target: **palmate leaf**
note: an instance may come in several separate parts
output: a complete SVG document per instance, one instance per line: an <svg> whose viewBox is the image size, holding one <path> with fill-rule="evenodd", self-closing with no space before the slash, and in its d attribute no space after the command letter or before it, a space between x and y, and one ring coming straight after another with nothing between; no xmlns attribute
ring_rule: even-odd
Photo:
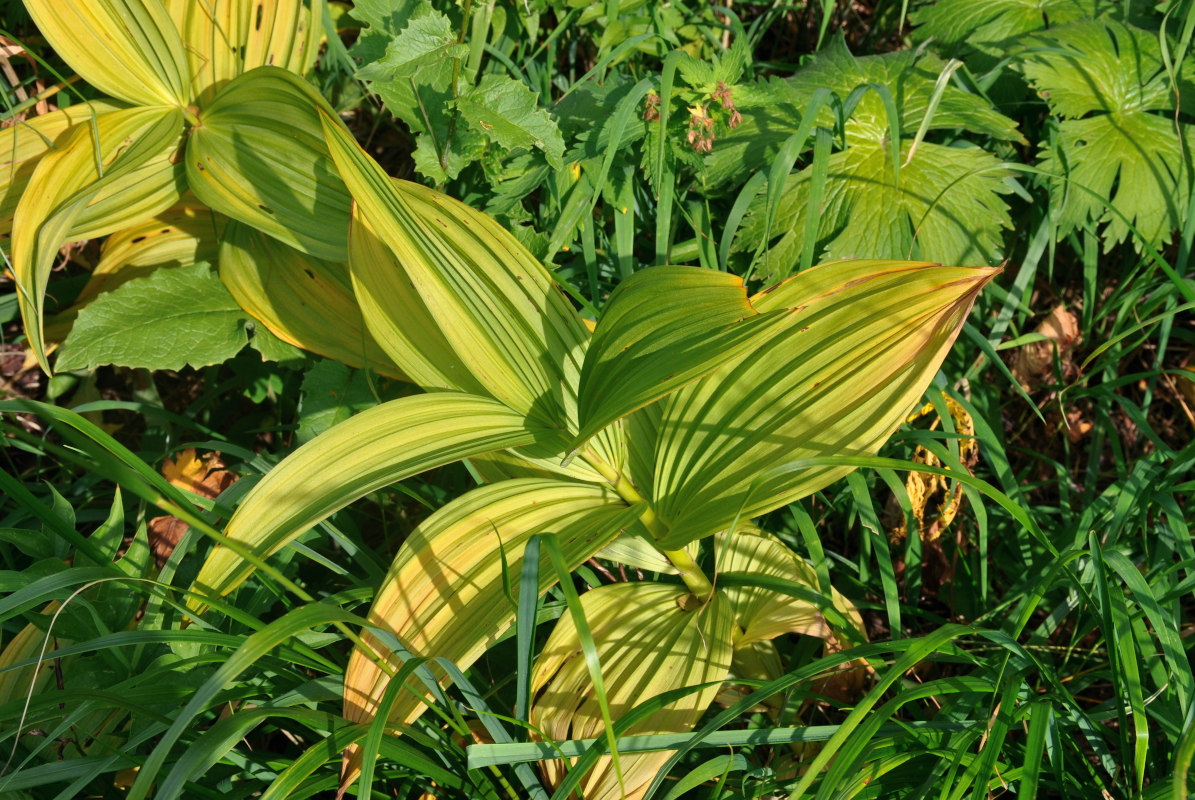
<svg viewBox="0 0 1195 800"><path fill-rule="evenodd" d="M184 107L189 101L189 73L185 48L177 30L161 0L107 0L103 2L59 2L55 0L24 0L27 10L56 53L88 83L112 97L137 105Z"/></svg>
<svg viewBox="0 0 1195 800"><path fill-rule="evenodd" d="M653 506L669 530L658 545L667 550L727 528L736 518L750 519L817 490L851 471L851 467L822 467L780 475L768 471L785 463L816 455L854 455L875 453L921 396L958 333L980 289L999 271L904 262L844 261L817 266L751 299L761 314L779 307L796 309L790 323L747 358L731 364L669 396L664 402L657 443Z"/></svg>
<svg viewBox="0 0 1195 800"><path fill-rule="evenodd" d="M691 729L718 693L718 682L728 677L731 662L733 617L727 600L716 594L706 604L696 603L684 587L658 583L630 582L597 587L581 596L581 606L597 649L611 716L617 719L636 706L665 692L711 682L716 684L694 692L646 716L623 735L675 732ZM537 696L530 720L549 741L599 737L605 726L572 616L565 615L558 623L537 660L531 686ZM665 751L620 756L622 786L607 755L581 781L580 789L586 799L611 800L642 797L654 775L672 754ZM561 761L548 761L543 765L550 781L557 785L566 771Z"/></svg>
<svg viewBox="0 0 1195 800"><path fill-rule="evenodd" d="M337 510L375 490L431 468L496 449L517 447L556 437L554 432L544 429L492 399L446 392L400 398L360 413L303 446L267 474L246 497L226 527L225 534L266 558ZM255 570L228 547L213 548L193 586L201 596L217 597L230 592ZM200 610L205 603L197 597L190 604Z"/></svg>
<svg viewBox="0 0 1195 800"><path fill-rule="evenodd" d="M892 156L885 144L857 144L831 155L816 229L819 251L827 258L920 258L955 264L999 263L1004 229L1012 226L1007 207L999 195L1011 191L1004 180L1010 173L995 156L976 146L949 147L923 142L899 171L899 183L894 183ZM799 263L804 247L810 183L813 171L811 166L788 177L770 229L766 229L765 197L761 195L752 206L752 216L743 224L735 248L751 250L781 233L765 256L766 274L783 278ZM902 160L908 158L908 145L902 149Z"/></svg>
<svg viewBox="0 0 1195 800"><path fill-rule="evenodd" d="M1010 47L1021 43L1025 34L1075 21L1097 17L1123 8L1123 4L1110 0L985 0L979 3L972 0L939 0L911 11L909 19L916 26L913 36L918 41L932 40L937 48L949 54L957 54L973 49L992 56L1005 56Z"/></svg>
<svg viewBox="0 0 1195 800"><path fill-rule="evenodd" d="M1187 203L1190 165L1184 160L1180 136L1195 144L1195 128L1184 122L1176 122L1169 112L1174 106L1174 89L1166 72L1157 35L1117 22L1085 22L1064 26L1031 38L1032 47L1019 60L1020 69L1061 119L1059 148L1042 147L1041 167L1057 177L1052 183L1053 195L1062 199L1056 214L1060 236L1091 222L1102 225L1106 250L1130 235L1122 214L1145 238L1134 242L1138 248L1170 240L1171 233L1182 225ZM1188 60L1179 66L1179 94L1184 107L1195 100L1195 69ZM1108 210L1105 199L1120 213Z"/></svg>
<svg viewBox="0 0 1195 800"><path fill-rule="evenodd" d="M300 77L277 67L260 67L229 82L201 113L200 124L191 130L186 152L186 170L190 188L200 200L223 214L250 225L307 254L330 261L346 263L350 199L329 158L320 123L320 110L338 120L317 90Z"/></svg>
<svg viewBox="0 0 1195 800"><path fill-rule="evenodd" d="M479 487L448 504L424 521L403 545L380 588L369 613L370 622L395 634L412 655L448 658L464 670L503 635L515 621L524 547L533 533L554 533L570 569L577 567L636 521L639 510L628 506L607 487L550 479L520 479ZM345 671L345 718L357 722L372 720L390 677L366 652L356 649ZM400 692L389 717L397 724L411 723L423 713L425 690L412 679L410 691ZM368 633L364 639L379 651L383 663L396 671L402 660ZM350 748L342 775L342 786L355 780L359 754ZM546 564L539 570L541 594L556 582L556 574Z"/></svg>
<svg viewBox="0 0 1195 800"><path fill-rule="evenodd" d="M102 235L166 209L180 199L184 183L182 172L174 157L182 143L183 117L181 110L161 107L118 110L78 125L65 147L45 155L31 177L14 214L12 245L13 270L18 282L21 312L29 344L43 369L49 372L43 333L44 297L51 269L62 243Z"/></svg>

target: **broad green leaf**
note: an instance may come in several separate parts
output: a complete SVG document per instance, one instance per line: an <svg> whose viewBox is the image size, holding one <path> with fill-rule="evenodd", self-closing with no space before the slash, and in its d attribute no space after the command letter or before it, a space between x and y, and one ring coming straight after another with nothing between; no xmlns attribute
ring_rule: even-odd
<svg viewBox="0 0 1195 800"><path fill-rule="evenodd" d="M136 105L185 107L191 99L185 49L171 18L160 0L105 0L101 2L60 2L56 0L25 0L25 7L58 56L89 83L109 95Z"/></svg>
<svg viewBox="0 0 1195 800"><path fill-rule="evenodd" d="M220 248L219 267L220 277L240 306L283 341L355 367L366 367L397 378L401 374L364 326L345 265L322 260L302 253L246 225L234 222L227 225Z"/></svg>
<svg viewBox="0 0 1195 800"><path fill-rule="evenodd" d="M373 491L426 470L491 450L523 446L554 434L489 398L447 392L400 398L362 412L305 445L279 464L248 494L226 527L225 534L263 557L268 557L334 512ZM254 569L228 548L220 546L213 549L196 580L195 589L203 596L219 596L234 590ZM203 601L196 599L191 606L202 607Z"/></svg>
<svg viewBox="0 0 1195 800"><path fill-rule="evenodd" d="M949 147L921 141L910 160L908 146L903 148L898 184L894 182L892 158L885 144L858 144L831 155L817 222L818 248L825 258L922 258L962 264L991 264L1000 262L1004 229L1012 226L1008 208L999 195L1011 191L1004 180L1010 173L995 156L976 146ZM807 203L813 171L812 166L788 177L770 228L766 230L766 195L757 197L735 243L738 249L753 249L760 243L782 233L765 256L766 275L785 277L799 264L805 241Z"/></svg>
<svg viewBox="0 0 1195 800"><path fill-rule="evenodd" d="M578 445L609 424L696 379L750 350L784 322L785 310L761 316L748 300L742 279L732 274L691 267L660 266L637 272L614 289L599 318L581 372L579 398L580 431L577 438Z"/></svg>
<svg viewBox="0 0 1195 800"><path fill-rule="evenodd" d="M41 157L48 152L65 146L79 123L118 109L122 105L106 100L96 100L86 103L81 103L24 120L19 120L0 131L0 236L5 236L11 231L12 217L20 198Z"/></svg>
<svg viewBox="0 0 1195 800"><path fill-rule="evenodd" d="M478 85L458 97L455 104L462 116L473 128L508 150L520 147L529 149L534 147L544 152L550 166L556 169L563 169L564 142L557 126L546 110L539 107L536 94L523 83L505 75L489 74L483 77Z"/></svg>
<svg viewBox="0 0 1195 800"><path fill-rule="evenodd" d="M186 154L186 170L191 189L200 199L221 213L254 227L307 254L331 261L346 262L350 199L328 155L320 124L320 111L335 119L330 107L314 87L296 75L276 67L260 67L229 82L202 112L200 122L191 132Z"/></svg>
<svg viewBox="0 0 1195 800"><path fill-rule="evenodd" d="M352 369L337 361L323 359L305 373L301 387L296 436L299 443L304 444L360 411L378 404L364 372Z"/></svg>
<svg viewBox="0 0 1195 800"><path fill-rule="evenodd" d="M1057 26L1119 10L1124 6L1112 0L985 0L979 3L972 0L940 0L913 10L908 17L917 28L913 31L915 39L922 41L932 38L936 47L952 54L968 49L974 49L994 57L1006 56L1010 48L1022 43L1024 35L1044 28Z"/></svg>
<svg viewBox="0 0 1195 800"><path fill-rule="evenodd" d="M75 300L75 306L81 305L102 292L111 291L130 279L147 275L156 269L190 265L201 261L213 263L217 260L219 232L227 221L192 198L185 198L182 202L150 218L114 233L104 243L100 257L86 285Z"/></svg>
<svg viewBox="0 0 1195 800"><path fill-rule="evenodd" d="M183 132L183 114L176 108L136 108L112 112L78 125L67 145L44 156L31 178L13 216L12 265L20 290L21 311L30 346L44 369L48 370L43 331L44 296L51 269L60 247L66 242L103 235L168 208L180 199L183 181L181 170L174 160Z"/></svg>
<svg viewBox="0 0 1195 800"><path fill-rule="evenodd" d="M209 0L197 3L186 0L167 0L167 7L188 48L192 95L204 104L229 81L256 67L274 66L299 74L305 73L318 52L322 23L320 4L298 0Z"/></svg>
<svg viewBox="0 0 1195 800"><path fill-rule="evenodd" d="M392 252L460 361L491 395L519 413L530 414L567 430L576 430L576 389L579 378L581 352L589 336L578 316L546 270L511 235L490 218L450 198L415 184L393 182L342 127L326 118L325 127L329 148L353 197L377 236ZM406 322L397 317L392 322L397 328ZM355 273L368 266L354 263Z"/></svg>
<svg viewBox="0 0 1195 800"><path fill-rule="evenodd" d="M114 290L96 298L80 311L58 357L57 368L63 371L86 369L108 364L157 370L179 370L186 366L199 367L220 363L236 355L249 341L248 328L253 323L206 263L172 269L157 269L147 276L134 278Z"/></svg>
<svg viewBox="0 0 1195 800"><path fill-rule="evenodd" d="M1190 169L1180 136L1186 140L1188 152L1195 143L1195 126L1173 119L1174 91L1162 60L1157 35L1121 23L1088 21L1050 30L1030 40L1039 47L1029 49L1019 62L1023 72L1060 120L1058 149L1043 144L1040 166L1053 175L1052 196L1057 199L1056 218L1060 237L1091 222L1103 226L1105 251L1130 236L1129 224L1135 226L1145 239L1133 241L1138 248L1170 241L1172 232L1183 225L1188 202ZM1187 103L1195 100L1192 82L1195 70L1188 61L1181 65L1179 93ZM1107 208L1108 200L1119 214Z"/></svg>
<svg viewBox="0 0 1195 800"><path fill-rule="evenodd" d="M769 471L804 457L873 454L910 411L937 370L958 333L979 291L999 270L939 266L932 263L861 261L836 262L815 267L751 299L761 314L777 308L795 309L790 323L747 358L724 367L666 398L657 442L653 506L670 530L659 546L671 549L729 527L736 518L747 520L812 493L851 471L850 467L822 467L791 473Z"/></svg>
<svg viewBox="0 0 1195 800"><path fill-rule="evenodd" d="M629 582L597 587L581 596L581 605L598 652L611 715L615 720L642 703L665 692L706 683L716 683L653 711L622 735L686 732L699 720L719 691L717 683L728 677L731 663L733 619L728 602L716 595L703 605L683 587L659 583ZM536 663L531 686L536 697L530 720L548 741L592 738L602 734L604 727L593 683L581 652L580 640L571 615L562 616ZM602 758L579 785L584 797L605 800L640 796L670 754L666 751L620 756L622 788L608 756ZM543 764L549 780L554 786L563 778L564 765L558 760Z"/></svg>
<svg viewBox="0 0 1195 800"><path fill-rule="evenodd" d="M533 533L555 534L570 568L579 566L636 519L637 509L628 506L607 487L549 479L521 479L479 487L453 501L425 520L403 545L377 593L367 618L374 624L393 633L412 655L447 658L464 670L506 633L515 620L524 546ZM390 678L363 650L356 649L345 671L345 717L353 722L371 721ZM423 713L425 690L413 679L410 691L400 692L389 717L396 724L411 723ZM383 646L371 633L363 639L378 650L384 664L397 671L402 660ZM554 571L545 566L539 570L541 594L557 581ZM355 756L350 752L347 772L352 774Z"/></svg>

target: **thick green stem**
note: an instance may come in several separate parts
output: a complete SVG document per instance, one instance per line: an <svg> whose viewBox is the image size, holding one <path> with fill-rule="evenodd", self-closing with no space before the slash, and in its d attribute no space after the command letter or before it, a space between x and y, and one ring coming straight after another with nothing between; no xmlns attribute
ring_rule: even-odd
<svg viewBox="0 0 1195 800"><path fill-rule="evenodd" d="M667 534L667 528L636 488L620 471L615 469L590 448L586 447L580 454L583 459L608 481L621 498L632 505L643 504L644 508L640 515L640 520L656 540ZM714 590L711 582L704 574L694 559L684 548L676 550L665 550L661 552L677 570L682 580L692 593L703 600L711 596Z"/></svg>

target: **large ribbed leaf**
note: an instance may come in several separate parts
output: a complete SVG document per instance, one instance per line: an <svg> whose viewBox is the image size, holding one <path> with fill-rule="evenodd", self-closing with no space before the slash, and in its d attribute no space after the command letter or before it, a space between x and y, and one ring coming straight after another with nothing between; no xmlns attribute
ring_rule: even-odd
<svg viewBox="0 0 1195 800"><path fill-rule="evenodd" d="M226 230L220 247L219 264L220 277L240 306L261 322L274 334L286 342L355 367L366 367L397 377L402 375L363 325L360 311L354 297L346 266L306 255L244 224L231 221Z"/></svg>
<svg viewBox="0 0 1195 800"><path fill-rule="evenodd" d="M42 155L67 143L75 126L81 121L92 119L122 106L107 100L97 100L86 103L81 103L14 123L0 131L0 236L7 235L11 229L12 217L21 196Z"/></svg>
<svg viewBox="0 0 1195 800"><path fill-rule="evenodd" d="M371 622L394 633L412 655L447 658L465 670L514 623L525 543L533 533L555 533L570 569L581 564L636 520L636 509L627 506L613 491L596 485L550 479L520 479L479 487L437 511L418 527L403 546L379 590L368 616ZM375 661L358 649L353 653L345 673L345 717L356 722L371 720L390 678ZM424 711L424 691L412 680L412 691L400 693L389 717L397 723L410 723ZM383 662L396 671L402 660L380 645L373 635L364 638L382 654ZM546 562L539 572L541 594L557 580ZM350 751L345 770L346 783L355 777L356 754ZM504 558L508 583L503 585Z"/></svg>
<svg viewBox="0 0 1195 800"><path fill-rule="evenodd" d="M726 679L731 663L733 618L728 604L716 594L705 606L695 603L685 588L666 584L630 582L598 587L581 596L581 604L597 650L611 715L615 720L637 705L667 691ZM568 614L560 619L535 665L532 689L538 694L530 719L549 741L598 737L605 728L573 618ZM620 756L624 795L609 757L603 757L579 786L586 800L611 800L642 797L657 770L671 756L667 751ZM646 716L623 735L686 732L697 722L720 689L715 685L693 693ZM563 763L554 760L543 765L553 785L563 778Z"/></svg>
<svg viewBox="0 0 1195 800"><path fill-rule="evenodd" d="M667 550L728 527L737 515L746 520L809 494L850 472L852 467L821 467L797 472L768 470L806 457L873 454L914 406L946 355L982 286L999 270L940 266L913 261L840 261L816 267L751 299L761 314L777 308L795 309L791 322L752 354L671 395L665 402L656 452L655 507L672 531L660 542Z"/></svg>
<svg viewBox="0 0 1195 800"><path fill-rule="evenodd" d="M448 392L399 398L358 414L304 445L271 471L247 496L226 527L225 534L266 558L331 514L368 493L428 469L488 451L525 445L552 434L489 398ZM202 595L219 596L231 591L251 574L254 568L225 546L213 549L194 584ZM202 607L202 601L194 600L192 606Z"/></svg>
<svg viewBox="0 0 1195 800"><path fill-rule="evenodd" d="M360 206L379 240L393 251L395 258L376 266L386 270L399 263L457 356L490 394L517 411L529 413L563 428L575 430L576 398L581 352L588 337L585 328L546 270L515 238L490 218L450 198L414 184L393 182L341 126L324 114L328 146L355 202ZM368 286L370 279L361 273L370 265L354 263L360 281ZM411 323L395 315L391 322L396 328ZM379 298L378 306L385 308L385 298Z"/></svg>
<svg viewBox="0 0 1195 800"><path fill-rule="evenodd" d="M42 332L44 295L53 263L62 243L99 236L164 210L180 199L183 184L181 168L173 162L183 134L183 116L181 110L160 107L117 110L79 125L64 148L46 154L30 179L14 214L12 245L13 271L21 288L20 306L30 346L43 368L49 371ZM102 177L97 171L97 164L102 167Z"/></svg>
<svg viewBox="0 0 1195 800"><path fill-rule="evenodd" d="M599 319L582 368L579 393L580 443L614 421L696 379L744 353L763 341L788 314L784 308L761 316L748 300L742 278L728 273L692 267L660 266L635 273L614 290Z"/></svg>
<svg viewBox="0 0 1195 800"><path fill-rule="evenodd" d="M48 0L25 0L25 6L56 54L89 83L107 94L137 105L184 107L189 101L189 82L184 46L170 17L160 0L106 0L99 2Z"/></svg>
<svg viewBox="0 0 1195 800"><path fill-rule="evenodd" d="M193 95L201 105L206 103L224 84L251 69L261 66L275 66L300 74L305 73L318 51L322 15L318 9L312 14L312 3L299 0L206 0L200 3L189 0L169 0L167 7L187 45Z"/></svg>
<svg viewBox="0 0 1195 800"><path fill-rule="evenodd" d="M327 153L317 108L332 116L333 112L316 89L297 76L280 68L262 67L240 76L226 85L201 114L200 124L191 131L186 157L186 170L192 191L214 209L265 232L307 254L342 263L346 262L350 198Z"/></svg>

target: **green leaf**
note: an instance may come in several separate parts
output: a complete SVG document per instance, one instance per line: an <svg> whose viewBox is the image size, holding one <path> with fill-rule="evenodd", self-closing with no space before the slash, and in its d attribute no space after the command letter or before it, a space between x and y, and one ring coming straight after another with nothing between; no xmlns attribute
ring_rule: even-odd
<svg viewBox="0 0 1195 800"><path fill-rule="evenodd" d="M263 557L268 557L334 512L366 494L420 472L473 455L557 438L554 434L489 398L447 392L400 398L365 411L336 426L299 449L276 467L248 494L226 528L225 535L243 543ZM203 596L220 596L233 590L255 570L225 546L213 549L195 582L195 589ZM192 607L202 607L202 600L193 600Z"/></svg>
<svg viewBox="0 0 1195 800"><path fill-rule="evenodd" d="M81 310L58 358L57 368L64 371L86 369L108 364L157 370L179 370L186 366L199 367L219 363L232 357L247 344L249 318L205 262L191 266L158 270L147 276L130 280L114 290L98 297Z"/></svg>
<svg viewBox="0 0 1195 800"><path fill-rule="evenodd" d="M576 440L578 445L612 422L704 375L753 348L784 321L785 309L761 316L748 300L742 279L732 274L691 267L660 266L637 272L614 290L599 319L582 368L579 396L580 431Z"/></svg>
<svg viewBox="0 0 1195 800"><path fill-rule="evenodd" d="M58 56L89 83L107 94L136 105L184 107L190 100L186 53L178 31L160 0L114 0L62 3L55 0L26 0L25 7Z"/></svg>
<svg viewBox="0 0 1195 800"><path fill-rule="evenodd" d="M524 548L531 535L548 531L556 536L569 569L576 568L633 522L641 508L627 506L609 487L560 480L528 478L479 487L448 504L424 521L403 545L380 588L367 618L381 629L392 632L412 655L447 658L465 670L515 622ZM358 648L354 651L345 672L345 717L353 722L372 719L390 678L374 659ZM400 692L388 718L403 725L422 715L426 690L412 680L409 691ZM368 633L363 639L382 654L382 663L396 672L402 660ZM553 569L540 568L538 594L542 594L557 581Z"/></svg>
<svg viewBox="0 0 1195 800"><path fill-rule="evenodd" d="M505 75L490 74L484 76L477 86L457 98L456 105L462 116L472 127L506 149L535 147L544 152L549 164L556 169L563 169L564 144L559 129L546 110L539 107L536 94L523 83Z"/></svg>
<svg viewBox="0 0 1195 800"><path fill-rule="evenodd" d="M186 153L186 172L192 191L206 204L226 215L258 229L304 253L330 261L346 263L350 198L329 157L320 126L320 110L338 120L318 91L300 77L279 68L261 67L232 80L202 113L200 124L192 129Z"/></svg>
<svg viewBox="0 0 1195 800"><path fill-rule="evenodd" d="M658 545L667 551L729 527L736 518L751 519L819 489L851 471L849 466L817 468L791 473L776 470L780 465L812 455L837 456L871 454L890 436L921 396L956 337L980 289L999 270L958 268L911 262L840 261L815 267L750 299L760 314L779 308L795 309L791 322L748 357L728 365L666 398L656 446L654 508L670 530Z"/></svg>
<svg viewBox="0 0 1195 800"><path fill-rule="evenodd" d="M908 17L915 26L914 37L919 42L932 38L939 49L954 54L973 49L995 57L1003 57L1027 34L1048 27L1057 26L1083 19L1092 18L1121 9L1123 5L1112 0L985 0L979 3L972 0L939 0L935 3L913 10Z"/></svg>
<svg viewBox="0 0 1195 800"><path fill-rule="evenodd" d="M365 374L358 370L354 370L336 361L325 359L320 361L305 374L300 391L299 415L296 436L299 443L304 444L353 415L377 404Z"/></svg>

